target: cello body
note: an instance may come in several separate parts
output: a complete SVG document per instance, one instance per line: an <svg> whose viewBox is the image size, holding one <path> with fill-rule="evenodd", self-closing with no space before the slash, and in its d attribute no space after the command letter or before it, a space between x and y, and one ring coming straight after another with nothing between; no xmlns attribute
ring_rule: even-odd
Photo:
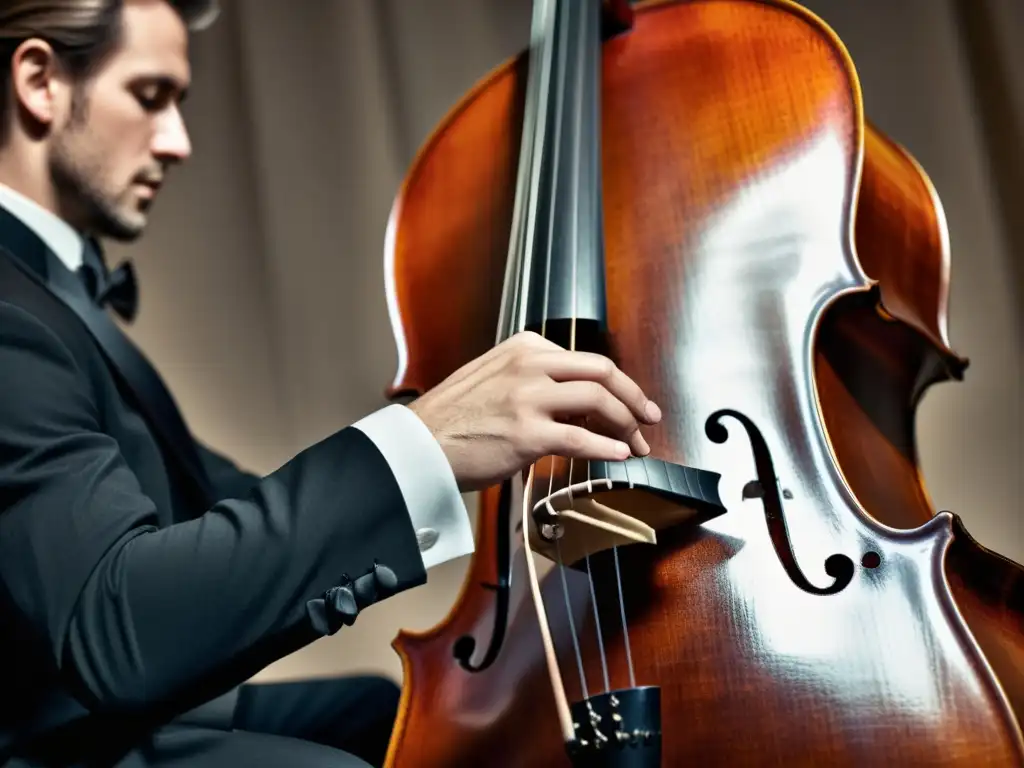
<svg viewBox="0 0 1024 768"><path fill-rule="evenodd" d="M660 686L659 765L1024 765L1024 570L971 540L957 516L932 508L913 445L915 408L930 384L962 376L967 363L950 349L946 328L949 255L941 204L913 158L866 123L856 71L841 43L821 21L788 0L666 0L634 5L627 29L600 46L600 158L608 353L663 410L663 422L644 432L654 457L718 473L724 513L700 525L660 528L656 544L620 547L614 569L606 551L582 566L551 568L539 582L567 696L577 702L598 691ZM493 346L503 300L527 93L526 53L492 71L453 109L421 149L395 201L386 241L389 304L400 357L391 396L416 396ZM476 549L462 591L445 621L425 633L402 632L394 644L403 664L404 686L388 766L569 766L535 605L530 600L521 525L508 484L480 494Z"/></svg>

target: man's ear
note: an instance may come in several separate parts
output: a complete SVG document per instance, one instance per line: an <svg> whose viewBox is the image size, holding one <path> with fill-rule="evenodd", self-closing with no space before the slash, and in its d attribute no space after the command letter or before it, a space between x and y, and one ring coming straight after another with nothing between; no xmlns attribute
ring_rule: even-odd
<svg viewBox="0 0 1024 768"><path fill-rule="evenodd" d="M68 85L59 73L59 64L53 48L45 41L38 38L32 38L21 43L13 54L11 62L12 96L18 113L31 120L37 128L45 131L50 129L64 111L63 101L67 98Z"/></svg>

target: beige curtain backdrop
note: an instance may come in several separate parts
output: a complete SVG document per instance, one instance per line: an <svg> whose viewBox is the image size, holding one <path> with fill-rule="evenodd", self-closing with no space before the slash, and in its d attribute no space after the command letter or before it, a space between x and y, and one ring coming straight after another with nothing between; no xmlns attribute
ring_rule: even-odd
<svg viewBox="0 0 1024 768"><path fill-rule="evenodd" d="M392 198L418 146L461 94L528 40L531 0L228 0L220 23L194 41L195 84L186 109L194 143L194 161L172 176L145 240L110 255L134 257L141 274L142 314L130 331L167 377L192 427L202 438L256 471L269 472L303 447L384 404L382 392L394 373L396 358L385 303L382 272L383 235ZM918 427L925 474L937 506L959 512L980 541L1024 562L1021 356L1024 339L1020 302L1024 289L1024 175L1021 171L1024 117L1024 5L1017 0L815 0L806 3L838 31L859 66L869 114L881 128L909 147L930 173L945 204L953 249L951 335L956 349L973 360L965 383L936 387L921 407ZM355 625L266 669L261 678L331 675L352 670L376 670L400 679L402 670L389 644L399 628L424 629L442 619L455 599L467 563L464 559L431 572L429 585L372 608Z"/></svg>

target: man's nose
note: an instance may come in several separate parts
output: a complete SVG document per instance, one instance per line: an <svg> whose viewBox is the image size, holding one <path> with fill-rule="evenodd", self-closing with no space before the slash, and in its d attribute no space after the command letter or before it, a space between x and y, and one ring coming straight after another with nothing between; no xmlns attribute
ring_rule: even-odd
<svg viewBox="0 0 1024 768"><path fill-rule="evenodd" d="M161 114L159 124L153 140L152 152L155 156L165 160L181 162L187 160L191 154L191 145L184 120L178 107L174 106Z"/></svg>

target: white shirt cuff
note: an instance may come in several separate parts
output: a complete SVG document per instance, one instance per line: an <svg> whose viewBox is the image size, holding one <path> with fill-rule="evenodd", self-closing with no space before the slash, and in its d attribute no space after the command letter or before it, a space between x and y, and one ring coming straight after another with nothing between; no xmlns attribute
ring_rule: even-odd
<svg viewBox="0 0 1024 768"><path fill-rule="evenodd" d="M456 479L445 454L427 427L411 409L399 404L393 404L371 414L352 425L368 436L387 461L398 483L414 528L425 570L474 551L475 543L467 509L458 488Z"/></svg>

